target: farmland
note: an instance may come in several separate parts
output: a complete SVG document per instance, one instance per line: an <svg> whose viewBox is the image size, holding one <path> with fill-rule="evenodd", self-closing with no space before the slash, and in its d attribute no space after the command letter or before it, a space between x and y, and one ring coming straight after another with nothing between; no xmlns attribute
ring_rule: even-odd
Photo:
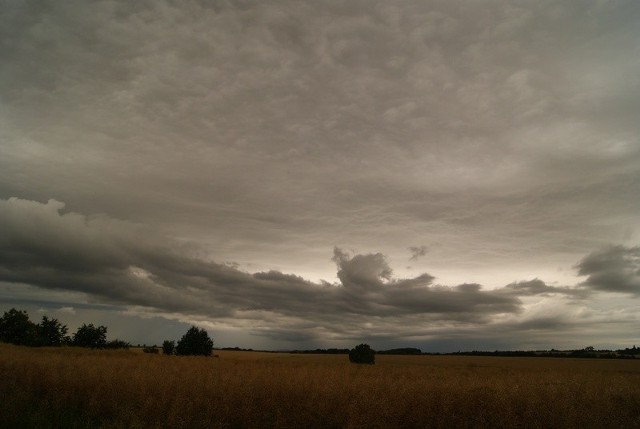
<svg viewBox="0 0 640 429"><path fill-rule="evenodd" d="M93 350L73 348L29 348L0 344L0 427L138 428L157 427L194 428L284 428L495 427L640 427L640 360L618 360L445 356L377 356L375 365L354 365L343 355L302 355L279 353L216 351L217 357L182 357L145 354L135 350Z"/></svg>

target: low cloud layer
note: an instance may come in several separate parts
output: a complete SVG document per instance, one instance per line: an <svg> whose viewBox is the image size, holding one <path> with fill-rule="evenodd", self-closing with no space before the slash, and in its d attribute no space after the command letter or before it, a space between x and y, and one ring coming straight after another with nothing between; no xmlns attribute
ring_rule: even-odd
<svg viewBox="0 0 640 429"><path fill-rule="evenodd" d="M587 287L598 291L624 293L637 296L640 296L640 247L636 247L612 246L590 254L580 261L577 267L579 274L588 278L581 284Z"/></svg>
<svg viewBox="0 0 640 429"><path fill-rule="evenodd" d="M532 280L516 282L509 284L503 288L503 292L519 296L539 296L562 295L577 297L585 297L589 294L589 290L582 288L560 286L562 287L548 285L543 281L537 278Z"/></svg>
<svg viewBox="0 0 640 429"><path fill-rule="evenodd" d="M163 237L157 237L143 227L101 216L89 217L75 213L63 213L64 203L52 200L45 204L13 198L1 201L0 220L7 230L1 239L1 281L32 284L40 287L83 292L120 303L144 306L167 312L182 312L211 317L231 317L238 312L271 312L282 316L320 320L326 317L336 318L367 315L378 317L423 314L435 319L465 319L498 313L518 311L518 300L488 291L481 291L477 285L462 285L455 287L433 286L433 276L425 274L412 279L392 279L392 271L382 254L350 255L338 248L333 251L341 284L316 284L295 275L273 271L250 274L228 265L207 261L197 257L197 250Z"/></svg>
<svg viewBox="0 0 640 429"><path fill-rule="evenodd" d="M63 203L53 200L45 203L12 198L0 201L0 224L4 227L0 239L0 282L31 285L46 289L79 292L99 302L136 307L158 314L179 314L186 318L244 329L249 333L283 341L344 340L366 337L383 339L418 338L432 335L434 328L450 326L491 327L505 318L518 318L525 308L522 298L537 296L557 296L572 299L585 295L585 289L550 286L539 280L512 283L500 289L486 290L479 284L438 285L435 277L427 273L411 278L395 278L384 254L351 254L336 247L333 256L340 283L315 283L296 275L273 271L249 273L228 265L206 260L198 248L161 236L143 226L102 216L91 216L65 211ZM617 247L587 256L579 263L580 273L590 275L583 288L623 292L637 283L620 283L619 277L610 278L606 273L620 269L637 280L637 248L629 249ZM556 325L548 318L517 322L528 329L541 323L542 328Z"/></svg>

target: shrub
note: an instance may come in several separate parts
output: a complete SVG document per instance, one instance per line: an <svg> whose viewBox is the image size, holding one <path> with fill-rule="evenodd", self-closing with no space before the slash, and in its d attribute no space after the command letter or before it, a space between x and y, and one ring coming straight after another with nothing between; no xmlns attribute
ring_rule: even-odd
<svg viewBox="0 0 640 429"><path fill-rule="evenodd" d="M115 339L106 343L105 348L110 349L127 349L132 346L131 345L131 344L125 341L117 339Z"/></svg>
<svg viewBox="0 0 640 429"><path fill-rule="evenodd" d="M361 344L350 350L349 354L349 358L350 362L360 364L375 364L375 351L371 349L369 345L365 344Z"/></svg>
<svg viewBox="0 0 640 429"><path fill-rule="evenodd" d="M192 326L182 338L178 342L176 348L176 355L198 355L209 356L212 354L213 346L213 342L205 330Z"/></svg>
<svg viewBox="0 0 640 429"><path fill-rule="evenodd" d="M143 350L144 353L157 354L159 354L159 350L157 347L153 346L151 347L144 347Z"/></svg>
<svg viewBox="0 0 640 429"><path fill-rule="evenodd" d="M175 341L165 340L162 345L163 354L167 355L171 355L175 353Z"/></svg>

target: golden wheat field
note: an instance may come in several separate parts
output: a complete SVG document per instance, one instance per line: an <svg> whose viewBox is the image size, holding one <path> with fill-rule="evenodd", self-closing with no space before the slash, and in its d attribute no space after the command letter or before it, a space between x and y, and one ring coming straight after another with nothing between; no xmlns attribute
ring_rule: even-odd
<svg viewBox="0 0 640 429"><path fill-rule="evenodd" d="M434 356L378 356L374 366L350 364L346 355L305 355L274 353L218 351L218 358L147 355L134 350L104 351L68 348L52 349L35 349L0 344L0 426L7 428L312 428L455 428L460 427L603 428L640 427L640 361L624 360Z"/></svg>

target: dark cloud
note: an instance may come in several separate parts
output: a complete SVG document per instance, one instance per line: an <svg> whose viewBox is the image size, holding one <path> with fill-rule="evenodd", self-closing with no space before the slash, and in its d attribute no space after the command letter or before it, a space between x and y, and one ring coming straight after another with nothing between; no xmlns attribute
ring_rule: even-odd
<svg viewBox="0 0 640 429"><path fill-rule="evenodd" d="M291 343L308 343L322 339L310 329L277 329L263 328L261 329L255 329L250 331L251 335L262 336L277 341L285 341Z"/></svg>
<svg viewBox="0 0 640 429"><path fill-rule="evenodd" d="M411 255L410 261L414 261L423 256L427 254L428 248L428 247L423 245L421 246L413 246L409 247L412 257Z"/></svg>
<svg viewBox="0 0 640 429"><path fill-rule="evenodd" d="M566 318L558 317L541 317L533 319L526 320L522 322L517 325L517 329L524 331L531 331L556 332L560 329L570 327L570 323L567 322Z"/></svg>
<svg viewBox="0 0 640 429"><path fill-rule="evenodd" d="M508 332L512 341L517 341L517 332L526 333L543 344L545 333L561 328L570 333L577 322L556 308L553 313L544 312L544 307L531 312L519 298L587 298L589 289L636 293L640 249L617 246L588 255L578 266L580 274L590 276L581 287L552 287L539 279L512 283L499 289L485 290L476 282L447 287L434 283L435 277L427 273L409 278L396 278L382 253L353 254L335 246L333 258L337 268L339 283L309 281L300 276L275 270L249 273L229 264L219 264L202 258L200 248L156 233L150 228L102 215L89 216L67 211L63 203L53 200L45 203L12 198L0 201L0 223L5 228L0 238L0 281L9 286L3 302L20 302L45 308L69 307L81 311L113 310L121 306L152 315L164 314L173 319L199 321L236 330L280 344L291 342L322 345L325 340L333 344L368 338L381 344L399 344L403 338L407 341L423 341L443 334L465 336L480 328L490 344L500 344L500 332ZM34 298L32 285L42 290L69 292L63 300L44 296ZM578 309L575 318L584 318L587 313ZM82 302L80 294L97 304Z"/></svg>
<svg viewBox="0 0 640 429"><path fill-rule="evenodd" d="M336 247L334 251L333 261L338 265L338 277L344 287L357 291L378 290L382 288L385 281L388 281L392 275L392 271L385 258L381 253L373 254L349 256L346 252Z"/></svg>
<svg viewBox="0 0 640 429"><path fill-rule="evenodd" d="M582 284L587 287L598 291L625 293L640 296L640 247L612 246L602 250L592 253L583 258L576 266L579 275L588 277Z"/></svg>
<svg viewBox="0 0 640 429"><path fill-rule="evenodd" d="M492 315L519 312L521 302L498 292L483 291L480 286L467 284L451 287L433 285L433 276L425 274L409 279L394 279L385 257L380 253L351 255L336 247L334 253L340 284L314 283L299 276L273 271L250 274L227 265L204 261L197 257L194 250L165 237L154 237L151 232L143 227L101 216L91 217L63 211L65 205L52 199L46 204L14 198L0 201L0 221L7 231L0 239L0 281L29 284L44 288L80 292L115 303L145 307L160 312L179 313L209 318L254 320L265 329L253 329L271 336L279 332L292 332L291 325L306 331L311 326L320 326L327 332L339 333L343 326L351 326L349 335L355 335L364 328L369 317L381 320L408 317L418 317L423 320L448 320L481 321Z"/></svg>
<svg viewBox="0 0 640 429"><path fill-rule="evenodd" d="M502 290L507 293L517 296L534 296L538 295L542 296L557 295L564 295L576 297L585 297L589 292L583 288L550 286L540 279L533 279L535 280L515 282L505 286Z"/></svg>

